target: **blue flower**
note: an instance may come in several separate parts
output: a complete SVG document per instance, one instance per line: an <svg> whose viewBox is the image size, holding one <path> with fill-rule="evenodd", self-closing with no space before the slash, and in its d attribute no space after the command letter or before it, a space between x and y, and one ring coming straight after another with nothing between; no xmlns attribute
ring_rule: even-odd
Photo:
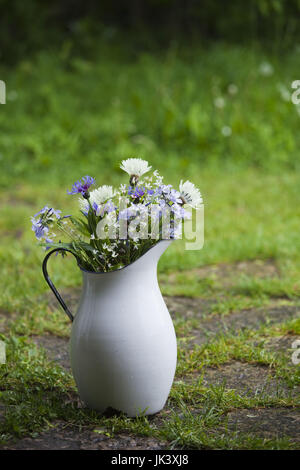
<svg viewBox="0 0 300 470"><path fill-rule="evenodd" d="M39 212L34 215L34 217L36 217L41 214L43 214L49 211L51 209L46 206L39 211Z"/></svg>
<svg viewBox="0 0 300 470"><path fill-rule="evenodd" d="M141 187L136 186L136 187L129 186L128 193L128 195L132 196L134 198L138 198L142 197L145 193L145 188L140 186Z"/></svg>
<svg viewBox="0 0 300 470"><path fill-rule="evenodd" d="M36 238L39 240L46 238L49 231L48 225L54 222L55 217L57 220L61 219L61 211L60 211L46 206L43 208L31 218L32 226L32 231L34 231Z"/></svg>
<svg viewBox="0 0 300 470"><path fill-rule="evenodd" d="M102 217L107 213L108 214L116 210L117 209L113 203L112 201L107 201L105 204L97 206L96 215Z"/></svg>
<svg viewBox="0 0 300 470"><path fill-rule="evenodd" d="M96 202L93 202L92 206L95 212L96 215L98 208L98 206Z"/></svg>
<svg viewBox="0 0 300 470"><path fill-rule="evenodd" d="M124 209L119 212L119 220L128 220L136 215L136 208L131 207L127 207L129 208Z"/></svg>
<svg viewBox="0 0 300 470"><path fill-rule="evenodd" d="M174 203L171 207L170 209L174 214L175 217L179 219L179 218L184 219L190 219L191 217L191 216L190 212L184 209L180 204Z"/></svg>
<svg viewBox="0 0 300 470"><path fill-rule="evenodd" d="M72 187L71 191L67 191L68 194L72 195L76 194L80 194L84 195L88 193L89 188L95 183L95 178L89 176L85 176L80 180L74 183Z"/></svg>
<svg viewBox="0 0 300 470"><path fill-rule="evenodd" d="M39 240L45 236L48 232L49 231L48 227L47 227L40 222L42 221L36 221L33 217L31 218L32 222L32 229L34 232L37 239Z"/></svg>
<svg viewBox="0 0 300 470"><path fill-rule="evenodd" d="M52 239L46 237L45 240L47 244L48 242L48 244L45 248L46 251L50 249L53 242L53 240L50 240Z"/></svg>
<svg viewBox="0 0 300 470"><path fill-rule="evenodd" d="M53 215L58 219L60 219L61 210L56 210L52 208L48 208L46 205L45 207L41 209L38 213L33 216L36 217L39 215L42 215L42 217L45 213L47 218Z"/></svg>
<svg viewBox="0 0 300 470"><path fill-rule="evenodd" d="M169 200L174 203L181 203L182 201L180 197L180 193L174 189L171 189L169 196Z"/></svg>

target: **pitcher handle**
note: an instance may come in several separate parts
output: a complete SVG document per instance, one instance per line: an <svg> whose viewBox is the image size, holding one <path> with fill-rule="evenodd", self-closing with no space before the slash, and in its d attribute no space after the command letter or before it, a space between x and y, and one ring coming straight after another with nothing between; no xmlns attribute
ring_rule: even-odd
<svg viewBox="0 0 300 470"><path fill-rule="evenodd" d="M50 288L54 294L60 304L71 321L72 323L74 319L74 317L66 305L64 301L59 293L55 287L49 276L47 269L47 263L51 255L56 252L62 251L71 253L76 259L78 263L78 259L76 255L71 251L67 249L63 248L57 248L52 250L45 256L45 257L43 261L42 268L44 277Z"/></svg>

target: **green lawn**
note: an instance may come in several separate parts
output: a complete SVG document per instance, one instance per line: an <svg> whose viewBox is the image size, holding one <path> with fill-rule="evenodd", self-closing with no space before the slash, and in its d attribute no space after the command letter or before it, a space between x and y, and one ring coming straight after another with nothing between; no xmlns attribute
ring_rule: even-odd
<svg viewBox="0 0 300 470"><path fill-rule="evenodd" d="M75 395L73 379L57 365L50 362L31 341L30 335L49 333L67 337L69 333L68 321L58 307L54 312L49 309L48 289L41 272L43 250L36 246L29 219L45 204L72 214L77 209L76 198L65 194L75 180L86 174L96 177L98 184L120 183L124 177L117 167L121 159L133 156L145 158L165 176L166 181L175 184L182 178L190 179L201 188L205 205L205 244L201 251L184 251L184 242L175 242L163 256L159 265L159 276L163 293L170 296L188 296L214 302L209 315L227 316L233 312L272 305L298 305L300 292L300 248L299 225L300 207L299 110L289 99L290 83L298 77L296 50L278 58L258 50L218 44L205 50L195 47L192 52L171 49L156 56L145 54L129 58L123 50L114 50L100 43L98 60L91 61L69 55L66 48L53 55L41 54L34 59L25 59L14 69L0 69L1 77L7 84L7 104L0 107L0 211L0 281L1 285L0 314L11 321L0 337L8 343L8 365L0 365L0 399L7 407L6 421L0 421L0 441L35 433L59 418L77 425L103 426L112 434L121 430L165 439L172 445L197 448L289 448L294 446L287 440L261 440L252 436L212 431L229 409L259 407L294 407L300 404L296 399L270 396L247 398L220 388L206 388L198 381L184 383L181 379L207 367L216 367L232 360L267 365L292 388L299 379L299 369L264 349L265 338L285 334L300 335L300 320L289 320L232 337L229 333L217 338L208 346L186 351L184 340L197 325L195 319L175 318L179 342L178 380L173 387L169 405L174 411L156 427L147 419L101 418L95 413L65 403L66 397ZM81 278L73 260L56 258L51 262L51 274L56 285L62 289L80 286ZM279 275L262 277L246 269L242 273L234 269L235 263L252 261L272 264ZM229 283L209 270L205 271L207 266L233 266ZM191 414L190 408L204 411L201 415ZM265 73L266 63L270 64L269 75Z"/></svg>

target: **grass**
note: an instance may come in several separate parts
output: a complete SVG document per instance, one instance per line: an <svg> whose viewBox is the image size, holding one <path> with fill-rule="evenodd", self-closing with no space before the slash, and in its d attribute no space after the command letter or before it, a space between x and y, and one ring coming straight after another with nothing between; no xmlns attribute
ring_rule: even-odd
<svg viewBox="0 0 300 470"><path fill-rule="evenodd" d="M30 340L23 337L12 337L7 343L8 358L7 365L1 367L0 378L2 383L0 399L6 406L6 421L2 424L0 437L3 443L12 436L19 437L26 435L35 436L40 430L51 426L51 422L62 420L76 427L94 427L96 432L103 432L112 437L120 431L135 435L150 436L169 442L170 446L181 446L189 448L294 448L295 444L282 438L264 440L250 435L236 434L226 429L226 414L233 409L256 409L272 407L283 408L294 408L297 404L297 400L289 396L279 394L270 396L263 392L253 397L244 396L233 390L226 390L223 385L203 386L201 375L187 384L178 378L174 384L169 400L170 414L163 414L158 423L146 417L131 419L124 416L108 418L99 416L96 412L79 407L74 401L75 391L73 378L54 363L50 362L42 352ZM276 359L274 353L266 354L261 346L258 351L253 345L254 334L249 333L238 339L228 338L217 341L209 347L192 353L196 366L192 364L190 359L180 357L178 374L190 371L194 373L200 364L200 370L204 371L207 366L216 366L229 359L228 355L246 362L270 365L274 370L283 371L281 378L291 374L293 369L282 360Z"/></svg>
<svg viewBox="0 0 300 470"><path fill-rule="evenodd" d="M205 201L205 243L202 251L185 251L183 242L173 243L161 259L159 273L161 288L165 295L199 298L209 304L207 318L229 316L235 312L272 306L299 305L300 286L299 189L299 109L287 99L291 81L297 78L295 50L279 58L257 49L217 44L205 50L195 47L191 52L174 47L157 55L144 54L130 58L123 49L113 50L106 44L99 44L99 60L91 61L69 54L65 48L55 54L44 53L23 60L13 69L0 68L1 77L7 84L7 104L0 107L0 211L0 284L0 312L9 322L1 337L7 344L8 357L6 365L0 365L0 402L6 405L6 419L0 422L0 441L32 435L60 420L77 427L90 427L113 436L121 431L166 440L169 447L230 449L241 448L289 449L297 446L287 438L265 439L249 433L238 433L226 427L226 417L230 409L293 408L300 405L294 396L258 395L250 398L220 385L207 387L197 380L205 370L235 361L266 367L291 390L299 383L299 370L285 357L265 348L268 338L284 335L299 335L299 320L295 318L235 334L228 332L210 339L209 345L187 348L188 342L200 323L196 315L188 318L178 313L173 317L179 340L179 359L176 379L168 404L168 413L155 420L143 417L134 420L124 417L100 417L95 412L77 407L75 386L72 378L33 344L31 336L49 333L64 337L69 337L70 326L60 309L50 310L47 286L41 274L42 251L35 244L30 227L30 216L47 204L71 213L77 209L77 201L65 192L83 173L96 176L98 184L120 182L123 177L118 168L120 159L135 155L146 158L165 175L166 180L175 184L182 178L190 179L199 185ZM80 274L72 260L57 258L51 262L50 274L59 289L74 289L81 285ZM259 70L264 61L273 66L273 74L265 77ZM257 262L270 266L271 273L248 269ZM244 268L236 269L239 262L246 263ZM196 376L191 383L184 380Z"/></svg>

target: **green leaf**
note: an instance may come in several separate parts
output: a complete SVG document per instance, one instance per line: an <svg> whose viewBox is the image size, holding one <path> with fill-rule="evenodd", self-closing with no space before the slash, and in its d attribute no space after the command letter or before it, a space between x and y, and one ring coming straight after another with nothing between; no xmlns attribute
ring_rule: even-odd
<svg viewBox="0 0 300 470"><path fill-rule="evenodd" d="M82 234L86 236L90 236L91 232L90 232L88 224L82 220L75 217L71 217L70 219L73 224L74 225L75 225Z"/></svg>

